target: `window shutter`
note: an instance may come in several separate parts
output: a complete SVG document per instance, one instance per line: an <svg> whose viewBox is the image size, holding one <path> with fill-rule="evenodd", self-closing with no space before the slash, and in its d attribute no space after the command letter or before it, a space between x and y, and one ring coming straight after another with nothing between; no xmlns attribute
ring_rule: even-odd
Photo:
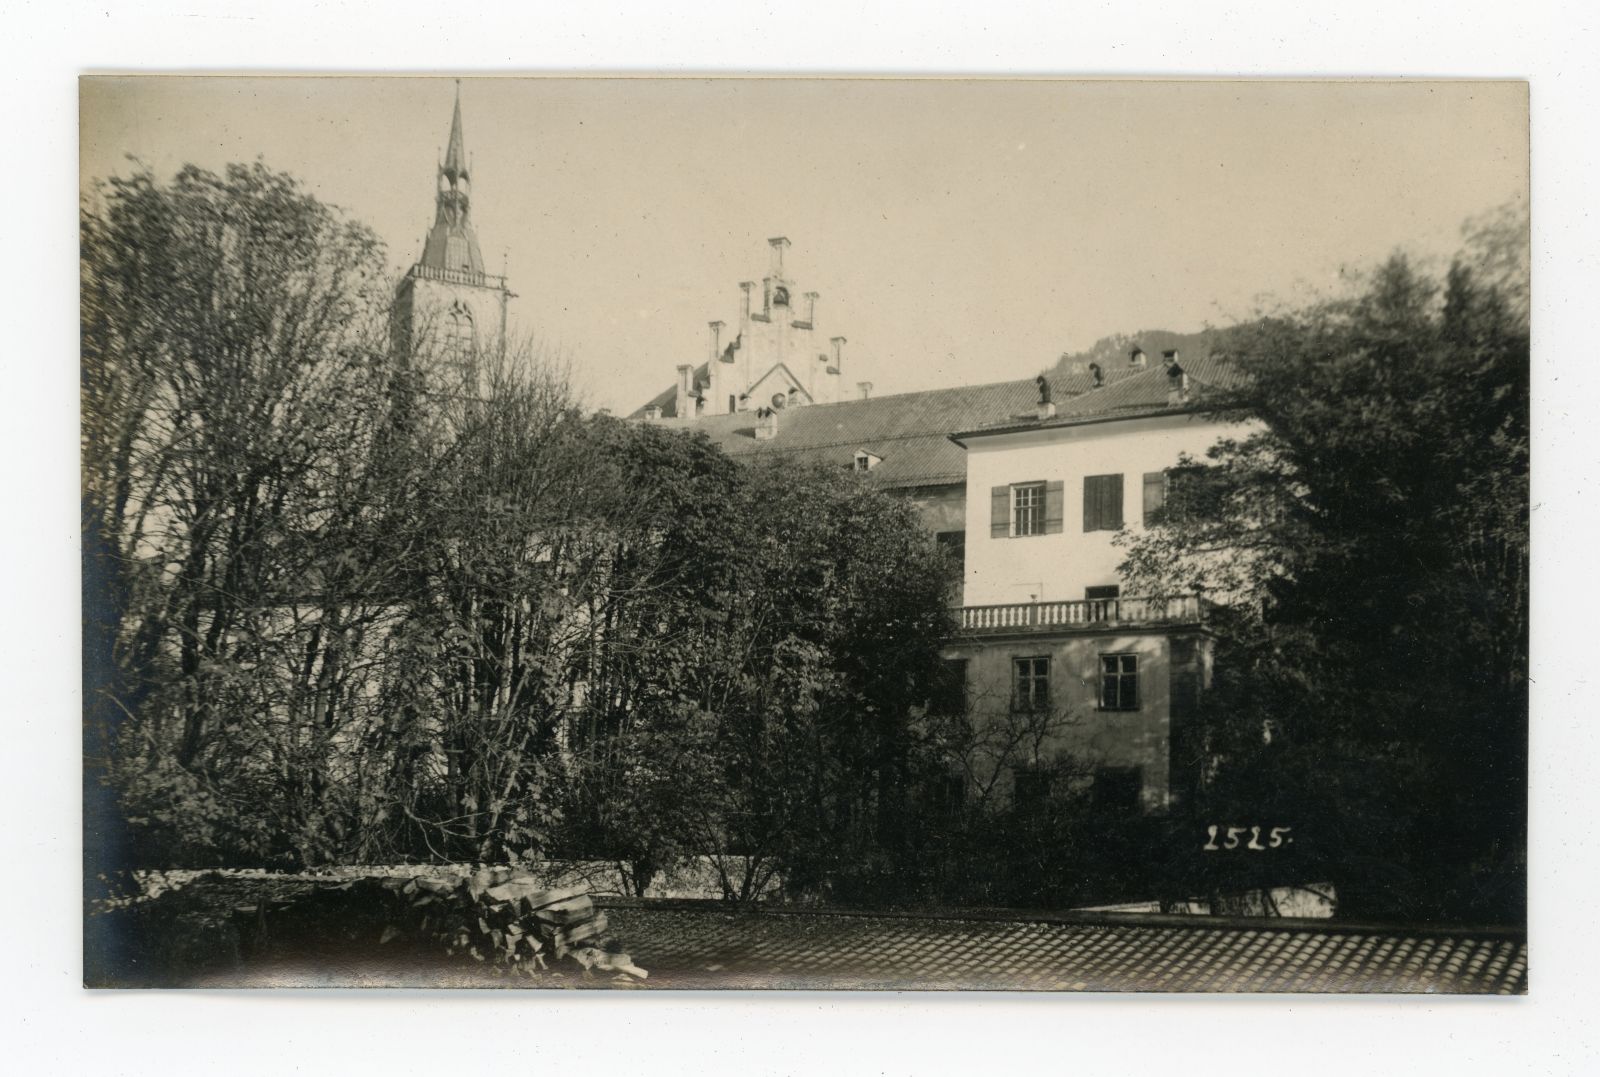
<svg viewBox="0 0 1600 1077"><path fill-rule="evenodd" d="M1151 524L1154 517L1164 505L1166 494L1166 473L1158 471L1143 474L1143 520L1146 525Z"/></svg>
<svg viewBox="0 0 1600 1077"><path fill-rule="evenodd" d="M1064 504L1064 481L1048 481L1045 488L1044 534L1058 534L1063 532Z"/></svg>
<svg viewBox="0 0 1600 1077"><path fill-rule="evenodd" d="M1084 482L1084 531L1107 530L1117 530L1123 526L1123 475L1086 476Z"/></svg>
<svg viewBox="0 0 1600 1077"><path fill-rule="evenodd" d="M991 491L991 538L1007 537L1010 533L1010 486L994 486Z"/></svg>

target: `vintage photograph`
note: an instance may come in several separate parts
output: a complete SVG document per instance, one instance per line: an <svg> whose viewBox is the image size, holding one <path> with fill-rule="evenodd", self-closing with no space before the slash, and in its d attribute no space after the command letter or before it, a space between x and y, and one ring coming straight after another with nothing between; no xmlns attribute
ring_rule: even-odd
<svg viewBox="0 0 1600 1077"><path fill-rule="evenodd" d="M88 75L79 81L83 636L83 981L91 988L379 987L1520 994L1528 993L1530 309L1529 85L1518 80L332 76Z"/></svg>

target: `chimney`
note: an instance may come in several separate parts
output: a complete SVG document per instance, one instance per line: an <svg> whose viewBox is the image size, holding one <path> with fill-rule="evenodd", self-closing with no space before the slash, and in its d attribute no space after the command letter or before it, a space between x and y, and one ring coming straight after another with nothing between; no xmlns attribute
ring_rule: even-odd
<svg viewBox="0 0 1600 1077"><path fill-rule="evenodd" d="M771 275L774 280L784 280L783 257L784 249L788 247L790 242L785 236L769 238L768 243L772 250L771 263Z"/></svg>
<svg viewBox="0 0 1600 1077"><path fill-rule="evenodd" d="M742 294L739 333L738 339L743 356L743 362L740 374L740 380L747 391L751 385L751 357L750 338L751 316L751 293L756 283L752 281L742 281L739 285Z"/></svg>
<svg viewBox="0 0 1600 1077"><path fill-rule="evenodd" d="M754 436L756 440L771 440L777 435L777 410L769 406L764 406L756 410L757 421L754 430Z"/></svg>
<svg viewBox="0 0 1600 1077"><path fill-rule="evenodd" d="M1142 349L1138 347L1134 347L1131 351L1129 357L1129 362L1131 366L1138 368L1143 368L1146 364L1146 359L1145 354Z"/></svg>
<svg viewBox="0 0 1600 1077"><path fill-rule="evenodd" d="M830 342L833 346L833 350L834 360L833 365L836 373L842 372L842 345L847 342L847 338L840 336L830 338Z"/></svg>
<svg viewBox="0 0 1600 1077"><path fill-rule="evenodd" d="M1039 397L1036 407L1036 415L1039 422L1053 418L1056 413L1056 407L1053 402L1050 382L1045 374L1041 373L1035 380L1039 393Z"/></svg>
<svg viewBox="0 0 1600 1077"><path fill-rule="evenodd" d="M815 323L815 316L816 302L819 297L819 293L812 291L803 294L807 301L807 306L806 323L814 327Z"/></svg>
<svg viewBox="0 0 1600 1077"><path fill-rule="evenodd" d="M683 364L677 367L678 375L678 382L675 395L675 413L678 418L685 418L692 417L694 413L690 401L690 396L692 389L693 365Z"/></svg>
<svg viewBox="0 0 1600 1077"><path fill-rule="evenodd" d="M1167 406L1176 408L1188 400L1189 376L1178 363L1176 349L1163 352L1163 358L1166 363L1167 385Z"/></svg>
<svg viewBox="0 0 1600 1077"><path fill-rule="evenodd" d="M710 357L713 362L719 361L721 357L720 340L720 333L725 323L719 320L708 322L711 333L711 352Z"/></svg>
<svg viewBox="0 0 1600 1077"><path fill-rule="evenodd" d="M1093 362L1089 364L1088 371L1092 378L1092 388L1097 389L1102 387L1104 382L1102 369L1099 364Z"/></svg>
<svg viewBox="0 0 1600 1077"><path fill-rule="evenodd" d="M1178 363L1174 363L1166 369L1166 407L1174 408L1189 400L1189 376Z"/></svg>
<svg viewBox="0 0 1600 1077"><path fill-rule="evenodd" d="M859 393L859 398L864 401L870 399L870 395L873 387L873 383L869 381L857 382Z"/></svg>

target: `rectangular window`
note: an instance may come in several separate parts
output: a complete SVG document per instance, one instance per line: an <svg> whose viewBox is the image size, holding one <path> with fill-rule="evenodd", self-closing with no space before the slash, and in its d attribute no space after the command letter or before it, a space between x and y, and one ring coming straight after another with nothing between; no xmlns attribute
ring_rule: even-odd
<svg viewBox="0 0 1600 1077"><path fill-rule="evenodd" d="M1138 657L1132 654L1100 655L1101 675L1100 710L1139 710L1139 696Z"/></svg>
<svg viewBox="0 0 1600 1077"><path fill-rule="evenodd" d="M1084 480L1083 513L1084 531L1119 530L1123 525L1123 475L1086 476Z"/></svg>
<svg viewBox="0 0 1600 1077"><path fill-rule="evenodd" d="M1041 483L1012 486L1012 535L1017 536L1024 536L1044 534L1045 486Z"/></svg>
<svg viewBox="0 0 1600 1077"><path fill-rule="evenodd" d="M1063 531L1064 485L1060 480L1034 481L993 487L991 491L991 538L999 538L1059 534Z"/></svg>
<svg viewBox="0 0 1600 1077"><path fill-rule="evenodd" d="M1012 710L1020 712L1041 711L1049 707L1049 689L1050 659L1046 657L1013 658L1014 676L1012 702Z"/></svg>
<svg viewBox="0 0 1600 1077"><path fill-rule="evenodd" d="M1160 513L1166 502L1167 490L1167 474L1163 471L1145 473L1143 477L1143 521L1147 527L1159 523Z"/></svg>

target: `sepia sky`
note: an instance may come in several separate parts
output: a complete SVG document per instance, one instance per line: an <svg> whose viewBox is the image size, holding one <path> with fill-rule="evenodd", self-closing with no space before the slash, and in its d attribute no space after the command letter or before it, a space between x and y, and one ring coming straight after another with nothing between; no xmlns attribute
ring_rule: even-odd
<svg viewBox="0 0 1600 1077"><path fill-rule="evenodd" d="M872 380L878 394L1026 376L1108 334L1158 328L1187 331L1246 318L1265 295L1290 298L1333 286L1342 268L1369 265L1396 247L1439 258L1457 248L1462 219L1527 192L1527 88L1516 82L1261 82L468 78L462 84L465 141L473 163L473 211L487 267L511 276L514 323L567 354L589 403L626 413L672 382L676 364L706 359L709 320L738 323L738 281L765 275L769 235L790 237L786 266L799 291L818 291L817 329L846 337L844 380ZM432 218L435 162L448 133L454 86L450 78L123 78L85 79L80 90L84 179L127 170L130 154L166 177L187 161L211 168L259 156L378 230L397 270L415 259Z"/></svg>

